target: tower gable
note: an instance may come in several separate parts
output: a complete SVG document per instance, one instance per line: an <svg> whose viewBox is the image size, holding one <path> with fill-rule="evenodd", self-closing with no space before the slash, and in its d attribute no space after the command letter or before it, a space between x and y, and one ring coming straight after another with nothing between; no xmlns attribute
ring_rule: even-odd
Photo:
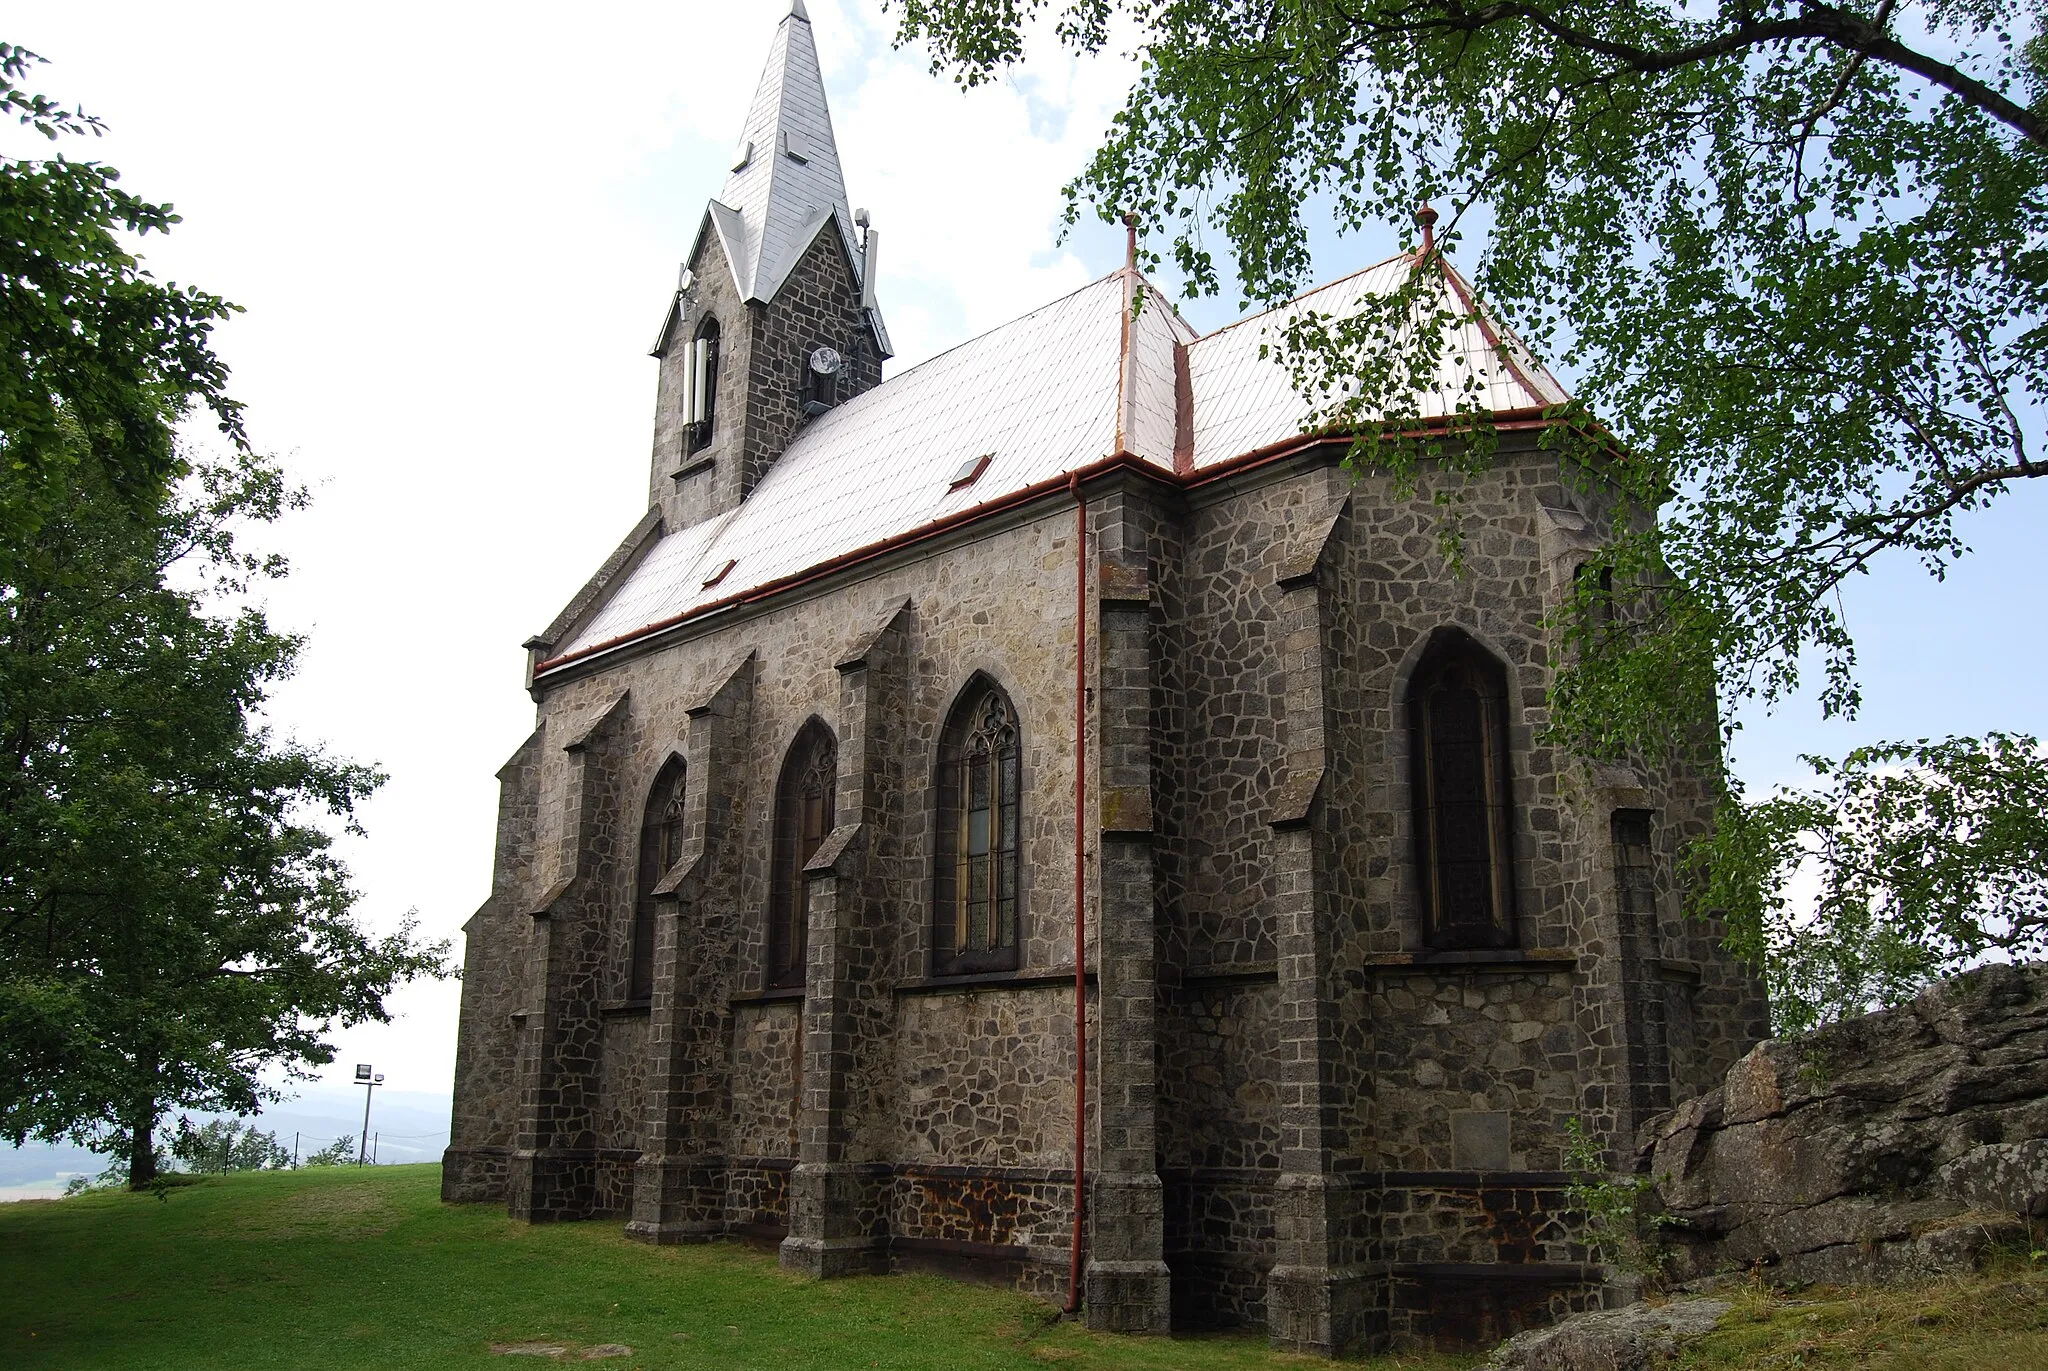
<svg viewBox="0 0 2048 1371"><path fill-rule="evenodd" d="M884 356L864 305L857 263L850 256L833 214L814 224L809 243L794 255L772 299L746 300L710 216L689 261L686 288L676 292L653 351L660 362L649 491L650 505L661 508L669 528L687 527L735 508L759 482L808 418L807 405L841 403L879 384ZM688 406L698 340L715 335L708 423L690 424ZM839 372L827 382L811 370L811 359L823 347L842 359Z"/></svg>
<svg viewBox="0 0 2048 1371"><path fill-rule="evenodd" d="M745 417L740 437L743 446L729 493L734 504L756 486L808 417L810 404L838 404L880 383L882 356L862 310L860 282L834 223L822 223L807 247L797 256L774 299L748 306L751 328ZM842 363L836 376L822 382L827 394L817 392L821 374L812 371L811 360L821 347L838 353Z"/></svg>

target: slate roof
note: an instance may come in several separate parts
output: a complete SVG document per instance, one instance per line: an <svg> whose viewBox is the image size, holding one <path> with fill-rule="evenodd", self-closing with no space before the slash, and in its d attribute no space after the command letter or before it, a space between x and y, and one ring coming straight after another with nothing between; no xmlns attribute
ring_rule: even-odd
<svg viewBox="0 0 2048 1371"><path fill-rule="evenodd" d="M1404 254L1319 288L1274 310L1198 337L1159 291L1132 269L1121 270L894 377L808 422L739 508L695 526L666 533L540 670L592 654L728 601L766 591L830 562L1039 489L1121 453L1172 479L1194 479L1237 458L1305 435L1309 411L1286 369L1259 347L1279 343L1289 317L1309 309L1336 316L1405 279L1414 261ZM1562 403L1567 394L1507 331L1472 307L1470 286L1445 263L1442 301L1464 314L1423 412L1438 417L1454 408L1465 375L1475 376L1485 402L1496 414ZM990 461L973 483L955 488L951 479L985 453Z"/></svg>

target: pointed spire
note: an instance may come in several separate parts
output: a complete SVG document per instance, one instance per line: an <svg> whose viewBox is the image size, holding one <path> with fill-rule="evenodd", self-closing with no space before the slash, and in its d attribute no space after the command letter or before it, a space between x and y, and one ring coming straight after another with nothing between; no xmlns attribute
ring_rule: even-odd
<svg viewBox="0 0 2048 1371"><path fill-rule="evenodd" d="M771 299L827 217L834 214L850 259L860 260L810 21L801 0L793 0L789 12L778 25L720 201L734 214L718 216L743 298Z"/></svg>

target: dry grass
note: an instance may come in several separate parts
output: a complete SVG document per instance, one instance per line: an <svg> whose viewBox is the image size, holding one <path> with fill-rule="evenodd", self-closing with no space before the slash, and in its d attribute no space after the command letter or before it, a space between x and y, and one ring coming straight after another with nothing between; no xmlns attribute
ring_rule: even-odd
<svg viewBox="0 0 2048 1371"><path fill-rule="evenodd" d="M1753 1285L1742 1290L1714 1333L1681 1355L1674 1371L1718 1371L1722 1368L1767 1371L1789 1368L1853 1367L1865 1371L2048 1371L2048 1257L2015 1252L2002 1255L1982 1274L1896 1287L1815 1287L1788 1294Z"/></svg>

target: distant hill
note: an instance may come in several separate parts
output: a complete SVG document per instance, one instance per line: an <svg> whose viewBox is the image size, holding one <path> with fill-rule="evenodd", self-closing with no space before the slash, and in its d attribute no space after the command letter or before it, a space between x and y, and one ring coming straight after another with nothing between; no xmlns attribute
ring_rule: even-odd
<svg viewBox="0 0 2048 1371"><path fill-rule="evenodd" d="M375 1092L370 1121L371 1132L377 1135L377 1159L383 1164L437 1161L447 1144L452 1098L446 1093L402 1091L380 1088ZM269 1107L251 1121L290 1150L298 1134L301 1155L326 1146L342 1135L353 1137L362 1130L363 1088L322 1082L299 1086L296 1098ZM81 1147L33 1143L21 1148L0 1148L0 1201L49 1197L72 1175L96 1175L107 1166L107 1159ZM216 1115L191 1112L195 1124Z"/></svg>

